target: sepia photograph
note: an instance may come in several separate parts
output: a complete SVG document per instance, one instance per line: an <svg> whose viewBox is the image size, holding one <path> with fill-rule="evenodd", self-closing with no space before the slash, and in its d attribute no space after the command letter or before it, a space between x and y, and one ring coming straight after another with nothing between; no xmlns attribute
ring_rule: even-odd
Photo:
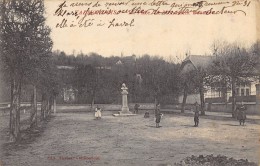
<svg viewBox="0 0 260 166"><path fill-rule="evenodd" d="M260 31L259 26L260 14L260 0L106 0L0 0L0 166L176 166L260 166Z"/></svg>

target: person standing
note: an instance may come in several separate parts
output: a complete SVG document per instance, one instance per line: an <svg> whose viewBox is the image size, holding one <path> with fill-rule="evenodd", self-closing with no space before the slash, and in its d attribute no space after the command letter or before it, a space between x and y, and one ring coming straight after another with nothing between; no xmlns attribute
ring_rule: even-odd
<svg viewBox="0 0 260 166"><path fill-rule="evenodd" d="M159 124L161 119L163 115L162 113L158 113L156 116L156 121L155 119L156 124L156 128L159 128Z"/></svg>
<svg viewBox="0 0 260 166"><path fill-rule="evenodd" d="M134 113L137 114L138 114L138 112L140 105L139 104L135 104L134 109Z"/></svg>
<svg viewBox="0 0 260 166"><path fill-rule="evenodd" d="M194 123L195 123L194 127L198 127L199 121L199 105L196 101L195 103L194 106L195 104L194 117Z"/></svg>
<svg viewBox="0 0 260 166"><path fill-rule="evenodd" d="M159 126L160 121L162 116L163 116L160 111L160 106L159 102L156 106L155 112L155 116L156 128L160 127Z"/></svg>
<svg viewBox="0 0 260 166"><path fill-rule="evenodd" d="M101 110L97 105L97 108L95 110L95 118L97 119L101 119Z"/></svg>
<svg viewBox="0 0 260 166"><path fill-rule="evenodd" d="M246 118L246 106L242 103L240 107L238 109L238 113L237 118L239 121L240 125L244 124L242 125L244 125Z"/></svg>

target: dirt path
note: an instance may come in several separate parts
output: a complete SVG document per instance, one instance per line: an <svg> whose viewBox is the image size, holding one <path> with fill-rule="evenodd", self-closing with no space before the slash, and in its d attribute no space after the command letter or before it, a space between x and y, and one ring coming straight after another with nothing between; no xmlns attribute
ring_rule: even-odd
<svg viewBox="0 0 260 166"><path fill-rule="evenodd" d="M161 124L163 127L155 129L154 118L144 119L142 115L131 117L113 117L110 112L104 112L103 120L93 120L93 114L87 113L57 113L53 119L47 124L46 129L35 141L22 148L14 149L8 153L4 152L1 160L6 165L12 166L17 165L35 166L54 165L70 166L93 165L162 165L173 164L188 156L195 155L221 154L238 159L242 158L258 163L259 155L259 121L259 117L254 116L255 120L250 122L245 126L238 126L238 121L222 120L206 117L201 119L199 128L193 127L193 118L189 116L182 116L174 114L164 115Z"/></svg>

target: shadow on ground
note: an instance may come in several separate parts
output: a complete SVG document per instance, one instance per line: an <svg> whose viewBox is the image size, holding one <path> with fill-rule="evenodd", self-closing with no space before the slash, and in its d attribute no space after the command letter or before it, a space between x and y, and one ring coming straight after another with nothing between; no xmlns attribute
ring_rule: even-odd
<svg viewBox="0 0 260 166"><path fill-rule="evenodd" d="M48 122L52 120L55 117L53 116L49 116L43 121L39 122L38 126L33 128L27 128L23 130L21 130L21 136L19 140L15 142L8 142L8 140L6 140L6 144L5 142L2 147L4 152L5 156L9 156L12 152L13 151L21 150L26 149L28 148L30 144L34 143L44 132L47 127ZM28 119L21 121L21 125L25 125L27 120ZM7 133L8 135L8 132Z"/></svg>

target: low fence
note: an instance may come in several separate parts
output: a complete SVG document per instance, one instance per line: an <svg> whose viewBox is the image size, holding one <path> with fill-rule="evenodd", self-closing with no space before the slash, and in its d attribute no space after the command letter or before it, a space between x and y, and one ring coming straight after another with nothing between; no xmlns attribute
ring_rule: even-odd
<svg viewBox="0 0 260 166"><path fill-rule="evenodd" d="M164 105L160 108L165 109L170 109L177 110L181 110L182 106L182 104L173 104L171 105ZM194 109L194 104L185 104L185 110L189 110Z"/></svg>
<svg viewBox="0 0 260 166"><path fill-rule="evenodd" d="M206 111L217 112L224 112L231 113L232 111L232 103L224 104L226 103L216 103L210 104L206 103L205 106ZM260 114L260 105L258 105L253 102L244 103L244 104L247 108L247 109L246 113L251 114ZM180 110L181 110L181 104L174 104L172 105L166 105L161 108L163 109ZM185 106L185 110L189 110L194 109L194 104L186 104Z"/></svg>
<svg viewBox="0 0 260 166"><path fill-rule="evenodd" d="M107 111L120 111L122 106L118 104L96 104L91 107L91 105L89 104L81 105L83 104L58 104L57 107L57 111L84 111L93 111L97 106L101 108L102 110ZM232 109L232 104L230 103L227 104L223 103L214 103L210 104L206 103L205 108L206 106L206 111L219 112L226 112L231 113ZM250 114L260 114L260 106L259 104L251 103L247 102L249 103L244 103L247 108L247 113ZM142 113L148 111L151 113L153 113L155 109L155 104L153 103L137 103L140 105L139 108L139 112ZM165 105L161 106L161 109L177 110L181 110L181 104L173 104L171 105ZM194 109L194 104L186 104L185 106L185 110L189 110ZM134 107L135 103L130 103L129 106L130 111L134 111ZM0 107L3 107L0 109L7 109L9 108L8 104L1 104ZM24 103L20 105L23 106L30 106L30 104L28 103ZM40 103L38 103L38 109L40 109Z"/></svg>
<svg viewBox="0 0 260 166"><path fill-rule="evenodd" d="M251 95L249 96L236 96L235 98L237 103L238 102L256 102L256 95ZM230 97L228 101L231 102L232 102L232 97Z"/></svg>
<svg viewBox="0 0 260 166"><path fill-rule="evenodd" d="M250 95L248 96L236 96L235 99L236 97L236 102L254 102L255 104L256 100L256 95ZM225 103L226 101L226 99L222 97L216 97L214 98L205 98L205 103ZM229 97L228 102L229 103L233 102L232 101L232 97Z"/></svg>
<svg viewBox="0 0 260 166"><path fill-rule="evenodd" d="M121 107L121 105L116 105L112 104L114 105L106 104L99 104L91 106L91 104L58 104L57 106L57 110L76 110L87 111L91 111L95 109L96 107L100 107L103 110L108 110L115 111L120 109Z"/></svg>
<svg viewBox="0 0 260 166"><path fill-rule="evenodd" d="M74 110L91 111L97 107L100 107L102 110L107 111L120 111L122 106L123 105L115 104L96 104L91 107L91 105L89 104L82 105L81 103L80 105L74 104L65 104L59 105L58 103L57 108L57 110ZM139 110L154 110L155 108L155 107L154 103L137 103L141 106L139 106ZM128 105L130 110L133 111L135 103L131 103Z"/></svg>
<svg viewBox="0 0 260 166"><path fill-rule="evenodd" d="M231 113L232 111L232 104L230 103L226 104L222 103L215 103L213 104L206 104L206 111L219 112L226 112ZM247 108L246 113L251 114L260 114L260 105L258 105L254 103L248 103L244 104L246 107Z"/></svg>
<svg viewBox="0 0 260 166"><path fill-rule="evenodd" d="M10 107L10 103L0 103L0 109L9 109ZM31 103L27 102L22 102L20 105L20 107L31 107ZM37 108L39 109L41 106L41 102L37 102Z"/></svg>
<svg viewBox="0 0 260 166"><path fill-rule="evenodd" d="M77 112L78 111L93 111L97 106L101 108L102 110L107 111L120 111L122 106L123 105L117 104L96 104L91 107L91 104L57 104L56 110L64 112L69 111L73 111ZM155 107L154 103L138 103L136 104L139 104L139 109L141 113L144 109L146 111L149 110L154 110L155 108ZM0 103L0 110L5 110L10 108L10 103ZM32 103L28 103L24 102L26 103L21 103L21 107L30 107ZM132 111L134 110L134 106L136 103L131 103L129 104L128 104L130 111ZM41 103L37 103L38 110L41 106Z"/></svg>

